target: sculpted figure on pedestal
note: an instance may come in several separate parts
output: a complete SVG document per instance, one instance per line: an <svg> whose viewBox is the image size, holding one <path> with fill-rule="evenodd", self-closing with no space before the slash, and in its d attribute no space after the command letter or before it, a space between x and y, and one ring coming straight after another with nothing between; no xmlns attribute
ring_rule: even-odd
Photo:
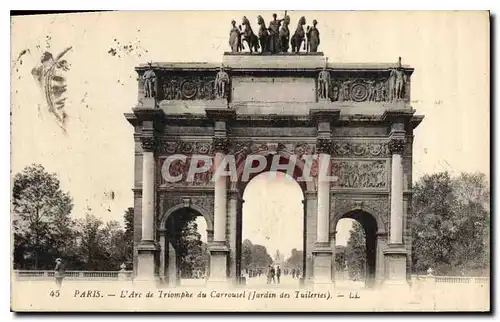
<svg viewBox="0 0 500 322"><path fill-rule="evenodd" d="M227 73L225 72L223 67L221 67L219 72L218 72L216 76L215 83L216 97L219 98L227 98L227 93L229 82L229 77Z"/></svg>
<svg viewBox="0 0 500 322"><path fill-rule="evenodd" d="M144 81L144 97L149 98L153 98L154 96L154 92L156 79L156 75L152 67L152 63L148 63L148 68L145 72L142 77Z"/></svg>
<svg viewBox="0 0 500 322"><path fill-rule="evenodd" d="M304 42L305 32L303 27L306 23L306 19L303 15L299 20L298 24L293 36L292 37L291 42L292 52L294 52L298 53L302 44L303 40Z"/></svg>
<svg viewBox="0 0 500 322"><path fill-rule="evenodd" d="M318 81L319 97L321 99L326 99L326 100L330 98L330 81L331 83L330 75L329 71L326 70L326 65L321 72L320 70L320 72L318 77Z"/></svg>
<svg viewBox="0 0 500 322"><path fill-rule="evenodd" d="M406 75L402 67L401 62L401 57L399 57L398 66L397 68L393 68L390 73L389 80L389 88L390 92L389 95L390 101L405 99L405 86L407 79Z"/></svg>

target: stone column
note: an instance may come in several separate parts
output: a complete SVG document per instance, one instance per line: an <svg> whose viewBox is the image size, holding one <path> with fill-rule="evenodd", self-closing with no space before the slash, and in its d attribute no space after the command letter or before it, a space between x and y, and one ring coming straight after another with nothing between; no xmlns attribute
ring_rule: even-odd
<svg viewBox="0 0 500 322"><path fill-rule="evenodd" d="M403 240L403 176L402 153L404 149L404 137L402 138L391 138L389 145L390 150L392 154L391 197L390 226L390 243L395 244L402 244Z"/></svg>
<svg viewBox="0 0 500 322"><path fill-rule="evenodd" d="M332 273L331 272L333 264L332 259L332 250L329 238L330 189L330 183L326 177L329 176L330 165L329 158L329 152L331 140L328 138L318 138L317 148L316 149L318 156L317 205L317 236L315 246L313 253L314 257L313 272L315 285L322 284L332 284Z"/></svg>
<svg viewBox="0 0 500 322"><path fill-rule="evenodd" d="M155 263L155 254L158 249L158 245L155 241L155 166L156 168L154 153L156 142L153 135L146 135L141 137L141 143L143 151L142 176L142 231L141 240L137 248L138 254L138 265L137 280L149 280L154 279L156 274Z"/></svg>
<svg viewBox="0 0 500 322"><path fill-rule="evenodd" d="M305 223L305 236L304 255L302 271L305 281L308 284L313 282L313 259L312 261L313 252L316 241L316 231L317 209L317 195L315 191L307 191L305 194Z"/></svg>
<svg viewBox="0 0 500 322"><path fill-rule="evenodd" d="M210 273L209 282L226 282L227 278L228 250L226 238L226 232L227 200L227 176L221 176L214 182L214 227L213 242L209 246L209 250L211 255L210 264ZM213 144L215 153L214 169L217 169L223 162L227 148L228 140L224 137L214 137Z"/></svg>
<svg viewBox="0 0 500 322"><path fill-rule="evenodd" d="M219 178L215 178L214 189L214 233L213 242L209 245L210 257L210 275L207 283L227 284L228 268L228 255L229 251L226 234L227 224L227 177L222 174ZM212 119L214 123L213 150L215 152L214 165L215 173L220 165L225 163L224 160L228 149L227 124L235 115L235 111L227 108L227 103L215 108L208 108L205 110L208 118Z"/></svg>
<svg viewBox="0 0 500 322"><path fill-rule="evenodd" d="M375 276L376 280L376 286L380 286L385 278L384 251L387 245L387 234L385 233L377 233L376 238L376 272Z"/></svg>
<svg viewBox="0 0 500 322"><path fill-rule="evenodd" d="M387 268L387 274L385 284L390 285L401 285L408 286L406 273L407 251L403 243L403 177L402 156L405 145L405 139L404 124L400 122L394 122L392 126L389 148L392 155L391 199L390 226L388 246L384 252L386 258Z"/></svg>
<svg viewBox="0 0 500 322"><path fill-rule="evenodd" d="M332 250L332 256L331 275L331 279L333 283L335 283L336 267L336 231L332 231L330 234L330 246Z"/></svg>
<svg viewBox="0 0 500 322"><path fill-rule="evenodd" d="M166 280L166 270L165 272L166 264L166 257L165 255L167 251L166 238L166 233L165 229L160 229L159 232L159 237L160 259L159 274L160 280L163 284Z"/></svg>
<svg viewBox="0 0 500 322"><path fill-rule="evenodd" d="M228 223L228 242L230 251L229 252L229 276L233 284L237 284L239 281L239 276L237 258L237 212L238 200L239 196L237 190L232 190L229 192L227 217Z"/></svg>

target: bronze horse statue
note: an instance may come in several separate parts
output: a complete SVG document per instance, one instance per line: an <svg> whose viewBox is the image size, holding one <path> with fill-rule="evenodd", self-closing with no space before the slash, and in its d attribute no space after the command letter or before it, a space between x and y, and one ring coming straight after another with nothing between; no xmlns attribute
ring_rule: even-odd
<svg viewBox="0 0 500 322"><path fill-rule="evenodd" d="M303 41L304 41L305 33L303 26L306 24L306 20L304 16L302 16L299 20L297 27L295 31L295 32L291 38L291 42L292 52L298 53L299 51Z"/></svg>
<svg viewBox="0 0 500 322"><path fill-rule="evenodd" d="M257 52L259 48L259 41L257 37L254 33L251 27L249 20L248 20L245 15L242 20L242 24L245 28L243 32L242 43L245 41L247 42L249 48L251 53L254 51Z"/></svg>
<svg viewBox="0 0 500 322"><path fill-rule="evenodd" d="M269 50L269 40L270 34L269 36L268 28L266 28L264 19L259 15L257 18L259 26L260 26L258 33L258 38L260 42L261 51L262 53L270 51Z"/></svg>

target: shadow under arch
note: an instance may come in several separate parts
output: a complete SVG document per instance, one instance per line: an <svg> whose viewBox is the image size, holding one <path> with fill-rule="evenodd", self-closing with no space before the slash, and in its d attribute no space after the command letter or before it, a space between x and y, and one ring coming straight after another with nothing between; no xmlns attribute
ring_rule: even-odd
<svg viewBox="0 0 500 322"><path fill-rule="evenodd" d="M190 201L187 197L185 203L180 203L171 207L171 208L167 209L162 217L160 224L160 230L166 230L166 224L169 217L176 212L181 209L186 208L192 210L196 212L201 216L203 216L207 224L207 231L213 232L213 221L212 217L207 211L200 207L190 202Z"/></svg>
<svg viewBox="0 0 500 322"><path fill-rule="evenodd" d="M375 286L376 282L376 276L382 273L376 271L382 268L382 263L377 263L377 261L382 261L381 256L377 256L380 250L379 240L379 236L385 235L385 226L380 216L374 214L374 212L368 212L372 209L365 207L354 207L354 208L345 212L341 212L335 215L332 221L332 231L336 232L337 223L342 219L351 219L357 221L363 228L365 236L365 253L366 257L365 286L370 288Z"/></svg>

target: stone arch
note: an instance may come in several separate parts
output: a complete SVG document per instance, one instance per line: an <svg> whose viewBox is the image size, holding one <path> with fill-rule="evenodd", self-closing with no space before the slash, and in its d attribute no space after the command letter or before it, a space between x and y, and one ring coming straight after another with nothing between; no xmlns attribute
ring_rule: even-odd
<svg viewBox="0 0 500 322"><path fill-rule="evenodd" d="M236 165L237 169L237 174L238 182L231 182L231 190L240 190L241 192L240 198L243 198L242 194L246 186L251 180L243 184L240 180L243 174L245 162L240 162L242 163ZM278 155L284 158L289 160L293 154L294 157L296 155L285 150L270 151L268 150L261 150L247 155L260 155L268 158L271 156ZM294 178L301 188L304 196L307 191L316 191L316 186L314 180L311 180L299 182ZM301 176L305 166L305 162L300 158L296 158L295 168L301 171ZM264 169L259 173L255 174L255 176L261 173L269 171L268 169Z"/></svg>
<svg viewBox="0 0 500 322"><path fill-rule="evenodd" d="M212 218L208 212L208 211L197 205L192 203L190 199L186 198L183 203L179 203L175 205L170 207L164 214L161 220L160 225L160 229L166 229L166 223L169 217L177 211L183 208L188 208L193 210L197 212L206 219L207 227L207 231L213 231L214 227Z"/></svg>
<svg viewBox="0 0 500 322"><path fill-rule="evenodd" d="M339 220L346 216L347 214L357 212L361 212L366 213L372 216L375 220L377 227L377 234L383 234L387 233L387 229L385 222L382 218L383 214L376 210L368 203L363 201L349 200L342 199L340 200L332 200L335 206L331 208L332 213L333 211L333 216L330 222L331 230L332 232L335 231Z"/></svg>

